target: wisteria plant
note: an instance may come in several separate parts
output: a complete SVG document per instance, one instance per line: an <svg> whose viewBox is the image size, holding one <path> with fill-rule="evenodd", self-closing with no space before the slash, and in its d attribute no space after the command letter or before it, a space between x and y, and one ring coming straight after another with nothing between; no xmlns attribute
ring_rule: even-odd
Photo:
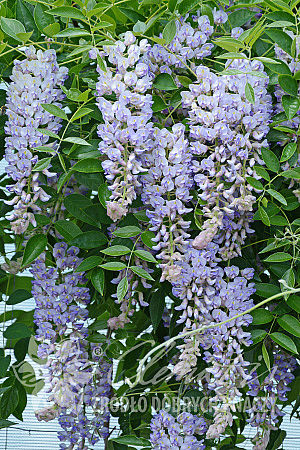
<svg viewBox="0 0 300 450"><path fill-rule="evenodd" d="M29 396L48 390L48 404L36 412L37 421L55 420L59 429L56 446L62 449L199 449L233 450L237 449L274 450L281 448L287 433L281 425L285 413L299 420L300 282L300 136L300 1L296 0L203 0L1 0L0 5L0 137L3 151L0 181L1 220L0 225L2 347L0 351L0 428L19 425Z"/></svg>

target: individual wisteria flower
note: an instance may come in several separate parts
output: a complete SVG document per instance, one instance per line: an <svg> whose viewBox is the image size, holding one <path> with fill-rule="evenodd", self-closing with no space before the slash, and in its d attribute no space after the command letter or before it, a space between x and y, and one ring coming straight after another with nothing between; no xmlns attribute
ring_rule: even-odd
<svg viewBox="0 0 300 450"><path fill-rule="evenodd" d="M48 373L50 395L48 399L54 405L36 414L39 420L50 420L55 417L59 417L59 421L65 431L58 434L61 440L68 440L79 449L83 449L82 442L86 439L91 443L95 443L102 437L106 437L108 433L107 427L108 415L107 411L96 410L100 395L108 396L109 390L108 383L111 364L102 361L98 366L98 361L89 361L90 344L87 340L88 332L86 325L88 314L86 307L90 300L88 288L81 285L87 281L82 273L75 271L81 261L77 256L79 249L75 247L69 247L65 242L54 244L53 252L54 266L45 266L46 257L45 252L37 259L30 270L33 276L32 293L36 303L34 321L37 325L36 338L39 344L38 355L42 359L47 358L46 366ZM94 419L90 420L86 416L86 411L89 406L93 409ZM62 444L61 449L69 448Z"/></svg>
<svg viewBox="0 0 300 450"><path fill-rule="evenodd" d="M29 47L24 50L26 57L23 61L15 60L10 83L8 87L6 104L8 120L5 126L5 132L7 136L5 140L5 158L8 164L6 168L7 175L11 178L13 183L7 186L8 192L15 195L12 200L5 202L14 208L8 219L12 222L11 226L14 233L19 234L25 232L29 224L37 225L33 214L41 210L37 204L38 200L45 202L50 198L40 186L38 181L39 173L32 173L32 168L38 162L38 157L34 152L35 147L46 144L49 138L36 129L40 127L56 133L61 129L61 119L55 117L43 109L42 104L50 104L61 107L61 101L65 96L60 88L67 76L68 68L58 66L56 59L56 54L54 50L38 51L33 47ZM46 169L42 172L47 176L51 177L51 173Z"/></svg>
<svg viewBox="0 0 300 450"><path fill-rule="evenodd" d="M161 411L152 418L150 426L151 430L150 439L153 450L160 450L175 449L186 450L203 450L206 448L202 440L198 440L196 436L203 435L206 431L207 427L205 419L201 417L195 416L189 413L184 412L178 415L176 419L170 414L162 409Z"/></svg>
<svg viewBox="0 0 300 450"><path fill-rule="evenodd" d="M247 310L253 306L253 302L250 297L255 291L253 283L248 284L248 280L252 278L254 271L250 269L245 269L240 272L237 267L231 266L224 268L220 267L219 249L217 244L211 243L204 250L193 249L190 245L185 251L183 260L177 263L181 268L180 275L173 282L173 294L182 301L181 305L175 308L181 312L178 322L184 324L183 331L200 329L199 333L191 337L186 337L184 344L180 346L181 352L178 363L174 366L174 372L179 379L188 379L187 375L196 370L197 359L201 354L208 365L206 372L211 375L208 384L208 390L214 393L215 410L214 423L208 428L207 438L217 438L225 431L226 426L231 424L232 418L231 409L241 395L240 389L249 381L250 375L247 369L249 363L243 359L243 346L248 346L252 343L251 334L243 330L252 322L252 316L246 314L239 318L230 320L226 323L214 328L201 331L201 326L207 326L223 322Z"/></svg>
<svg viewBox="0 0 300 450"><path fill-rule="evenodd" d="M277 406L277 401L283 402L287 400L287 393L291 390L288 386L295 378L293 373L298 365L296 359L277 347L272 350L274 357L274 361L273 366L267 376L260 382L256 371L252 372L252 377L249 383L250 388L247 394L254 397L253 401L253 405L247 412L251 418L247 419L251 426L257 428L257 433L252 440L254 445L253 450L263 450L267 447L271 430L275 430L279 427L277 425L280 419L285 413Z"/></svg>
<svg viewBox="0 0 300 450"><path fill-rule="evenodd" d="M148 66L140 61L141 57L147 50L149 45L145 39L137 43L133 34L129 32L125 36L124 41L118 41L114 45L104 46L103 57L107 57L109 66L104 70L98 66L99 79L96 86L97 94L97 104L102 114L104 124L98 125L98 135L101 139L99 146L100 153L107 158L102 164L111 192L111 201L107 203L107 213L112 220L116 221L122 218L128 212L128 207L136 197L140 184L138 176L144 169L141 163L141 155L145 152L150 150L152 143L151 139L153 126L151 121L152 113L152 95L147 93L153 84L148 74ZM113 102L108 96L115 95Z"/></svg>
<svg viewBox="0 0 300 450"><path fill-rule="evenodd" d="M141 198L147 209L146 213L151 223L150 230L156 233L152 250L159 252L156 256L161 262L160 266L163 271L161 281L165 279L170 280L177 277L180 272L180 267L174 263L182 258L182 250L189 237L188 229L190 222L183 217L192 210L185 205L191 200L190 190L193 185L191 170L191 157L188 146L188 142L184 135L185 127L181 124L175 124L171 130L155 128L154 133L154 144L152 152L145 156L145 165L148 169L147 174L141 177L143 188Z"/></svg>
<svg viewBox="0 0 300 450"><path fill-rule="evenodd" d="M190 18L188 15L176 21L176 33L171 43L166 46L155 44L150 48L145 56L145 61L148 65L152 76L156 74L166 72L174 75L173 70L179 68L184 69L193 59L200 60L210 55L213 47L213 45L209 40L214 31L214 27L210 23L209 17L205 15L201 16L199 14Z"/></svg>
<svg viewBox="0 0 300 450"><path fill-rule="evenodd" d="M271 97L267 92L268 78L263 71L263 64L257 61L235 60L230 62L230 70L237 70L242 73L231 75L218 75L211 72L209 68L200 65L196 68L197 82L191 84L188 91L182 92L183 107L187 109L189 125L190 145L193 161L194 181L198 185L199 199L204 214L203 219L202 232L195 243L196 248L203 248L208 242L213 240L220 245L220 253L223 259L229 259L240 254L240 246L251 231L249 224L252 218L252 208L256 198L253 194L254 189L247 181L246 177L251 176L259 178L253 168L254 162L263 163L260 157L261 147L269 146L265 138L269 128L271 105ZM254 104L250 103L245 96L245 89L247 82L252 86L255 96Z"/></svg>

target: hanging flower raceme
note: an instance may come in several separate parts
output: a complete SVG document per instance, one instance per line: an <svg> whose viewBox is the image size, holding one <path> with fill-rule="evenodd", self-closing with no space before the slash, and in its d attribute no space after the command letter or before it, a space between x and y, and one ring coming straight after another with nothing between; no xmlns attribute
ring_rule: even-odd
<svg viewBox="0 0 300 450"><path fill-rule="evenodd" d="M126 215L129 206L136 197L136 193L140 186L138 175L145 170L141 163L141 155L152 147L152 125L151 121L152 113L152 95L146 93L152 85L151 79L148 74L148 66L140 61L142 55L147 51L149 44L145 39L138 43L132 32L127 32L123 41L119 41L113 45L105 46L103 56L107 56L108 66L105 70L98 67L99 76L97 86L97 103L105 123L98 126L98 135L102 140L99 146L100 153L108 158L102 163L111 193L111 201L107 203L107 211L112 220L116 221ZM116 98L111 100L112 94Z"/></svg>
<svg viewBox="0 0 300 450"><path fill-rule="evenodd" d="M196 67L197 82L190 85L188 91L182 92L183 107L187 108L188 113L191 144L191 151L194 157L194 179L199 189L199 201L201 202L205 220L202 226L203 230L194 243L195 247L199 249L205 248L208 242L213 240L220 245L220 253L223 259L229 259L240 254L240 246L251 231L249 226L252 216L252 207L255 200L253 193L254 188L247 182L247 176L259 178L253 168L255 162L263 163L260 158L261 146L269 146L264 138L269 129L268 124L270 120L271 98L266 89L269 80L263 72L263 66L259 61L235 60L230 62L230 70L238 71L238 74L221 76L213 73L205 66ZM246 97L245 90L249 84L252 86L255 98L252 104ZM261 76L256 76L256 70Z"/></svg>
<svg viewBox="0 0 300 450"><path fill-rule="evenodd" d="M248 284L247 280L251 279L254 271L250 269L245 269L239 273L239 269L233 265L224 269L219 266L220 259L218 257L219 249L217 244L210 243L205 250L197 250L190 247L186 249L183 260L177 264L181 267L181 273L173 283L173 294L182 300L182 304L176 308L182 312L178 323L184 323L184 331L195 330L204 326L215 325L219 322L220 326L202 331L189 338L185 338L185 343L180 347L181 351L178 362L173 369L179 379L185 378L195 370L197 365L197 359L201 354L208 365L206 370L210 377L208 384L208 390L214 395L213 399L215 406L214 423L208 428L207 438L218 438L225 430L226 426L232 422L231 410L239 399L241 394L239 389L245 386L251 377L246 367L250 364L243 359L243 346L248 346L252 343L250 333L244 331L243 327L248 327L252 320L251 316L246 314L239 318L230 320L225 324L221 323L247 310L254 305L250 297L255 291L253 283Z"/></svg>
<svg viewBox="0 0 300 450"><path fill-rule="evenodd" d="M201 16L198 11L198 14L191 17L188 15L176 21L176 33L170 44L163 46L159 44L155 44L150 48L145 56L145 61L149 66L150 70L153 75L160 73L168 73L174 75L174 69L178 68L183 69L194 60L199 60L209 56L214 45L209 40L215 29L211 24L209 18L205 15ZM179 86L181 83L177 79Z"/></svg>
<svg viewBox="0 0 300 450"><path fill-rule="evenodd" d="M154 416L150 424L151 430L150 440L152 445L152 448L156 450L176 449L181 450L204 450L205 446L203 440L198 440L195 435L203 435L207 430L206 421L201 417L195 416L189 413L183 412L175 419L172 415L163 410Z"/></svg>
<svg viewBox="0 0 300 450"><path fill-rule="evenodd" d="M277 400L282 401L287 401L287 394L291 389L287 386L296 378L293 374L298 364L295 358L284 352L276 347L273 351L274 355L274 363L269 373L262 382L259 381L259 377L256 371L253 372L251 381L249 382L250 389L247 394L254 397L252 408L247 411L250 416L249 422L251 426L257 428L257 433L252 440L254 444L253 450L264 450L268 444L271 430L275 430L279 427L277 425L280 419L285 413L277 406ZM258 396L263 392L263 395Z"/></svg>
<svg viewBox="0 0 300 450"><path fill-rule="evenodd" d="M146 155L145 165L148 169L147 174L142 176L143 191L141 196L144 204L149 205L147 211L151 226L150 230L155 232L156 236L152 239L156 243L152 250L158 252L157 258L161 260L160 266L163 270L162 279L173 280L180 272L180 267L174 263L182 258L182 250L190 235L187 230L191 223L183 217L192 210L185 205L191 200L190 190L193 184L191 170L191 157L188 146L188 142L184 135L185 127L181 124L177 124L172 127L172 131L156 128L154 132L154 144L152 152Z"/></svg>
<svg viewBox="0 0 300 450"><path fill-rule="evenodd" d="M6 168L7 175L12 179L13 184L7 186L7 190L15 195L13 199L6 202L14 207L9 219L12 223L12 229L14 233L19 234L25 232L30 222L36 227L34 213L40 211L37 201L45 202L50 198L40 186L38 180L39 172L32 172L32 168L38 162L38 156L34 154L34 148L46 144L49 138L36 129L40 127L57 134L61 126L61 119L55 117L43 109L42 104L51 104L60 107L64 95L60 87L64 82L67 76L67 68L63 67L59 68L56 59L56 54L54 50L36 51L34 47L30 47L23 50L27 58L21 61L15 60L10 83L8 87L6 104L8 120L5 127L6 137L6 143L5 158L8 164ZM48 176L52 175L46 168L43 173Z"/></svg>
<svg viewBox="0 0 300 450"><path fill-rule="evenodd" d="M82 273L75 271L81 261L77 256L79 249L75 247L69 247L64 243L54 244L53 255L55 263L49 267L45 265L46 255L42 254L32 266L31 272L34 276L32 293L36 303L34 318L37 327L36 338L39 343L38 354L39 358L47 358L46 366L50 385L49 389L50 395L48 399L53 405L37 413L38 420L50 420L55 417L59 417L60 422L65 431L59 434L60 440L67 440L76 445L78 449L84 448L81 444L82 440L86 439L91 443L97 442L100 437L106 437L108 433L106 424L108 420L107 411L97 411L97 403L100 395L107 396L109 392L108 383L111 365L104 362L99 366L97 361L89 361L90 344L87 340L88 332L85 325L88 314L86 307L90 300L88 288L81 285L87 281ZM90 420L85 415L86 409L89 405L94 411L94 419ZM63 443L61 449L66 448Z"/></svg>

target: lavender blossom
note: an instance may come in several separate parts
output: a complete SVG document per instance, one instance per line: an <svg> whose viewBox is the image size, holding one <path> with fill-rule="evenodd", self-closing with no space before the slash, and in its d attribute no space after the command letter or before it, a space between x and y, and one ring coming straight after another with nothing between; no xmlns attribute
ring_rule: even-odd
<svg viewBox="0 0 300 450"><path fill-rule="evenodd" d="M174 449L183 450L203 450L206 448L202 440L198 440L195 435L200 435L205 433L207 427L204 419L185 412L181 413L176 419L164 410L162 410L153 417L150 425L151 429L150 441L153 449L158 450Z"/></svg>
<svg viewBox="0 0 300 450"><path fill-rule="evenodd" d="M282 401L287 401L287 394L290 389L288 386L295 378L293 374L297 366L297 362L295 358L275 347L273 350L274 358L274 364L270 371L263 381L260 382L256 371L253 372L249 385L250 389L247 394L254 397L253 406L247 411L250 417L248 420L251 426L257 428L257 433L252 440L254 445L253 450L263 450L267 447L271 430L276 430L280 417L284 416L284 412L280 410L277 404L277 400ZM258 396L259 393L263 393L263 396Z"/></svg>
<svg viewBox="0 0 300 450"><path fill-rule="evenodd" d="M56 54L54 50L36 51L34 47L30 47L23 50L27 58L21 61L15 60L10 84L8 88L6 105L8 120L5 127L6 137L6 143L5 158L8 164L6 168L7 175L12 179L13 183L7 186L7 190L15 196L6 203L14 207L13 211L8 218L12 223L12 229L14 233L19 234L25 232L30 223L36 227L34 214L40 211L37 201L47 202L50 198L40 186L38 181L39 173L32 173L32 168L38 162L38 157L34 152L34 148L46 144L49 138L36 129L44 126L47 130L57 133L61 127L61 120L42 109L42 104L51 104L61 107L60 101L65 97L60 87L67 77L67 67L59 68L56 59ZM53 175L46 169L42 172L48 176Z"/></svg>
<svg viewBox="0 0 300 450"><path fill-rule="evenodd" d="M195 242L195 246L203 245L212 240L220 245L220 253L223 259L229 259L240 254L240 246L245 240L247 234L252 232L249 224L252 219L252 208L255 201L254 189L246 180L247 175L259 178L253 168L255 162L263 163L260 157L260 148L268 145L264 138L269 129L268 124L270 120L271 98L266 89L269 78L256 76L255 71L262 72L263 66L259 61L235 60L230 63L230 69L238 69L242 74L221 76L213 73L205 66L196 67L197 82L190 85L189 90L182 92L183 107L187 110L188 115L193 163L194 179L199 188L199 198L203 204L204 220L202 227L202 233ZM255 95L255 103L251 104L245 97L245 87L247 82L252 85Z"/></svg>
<svg viewBox="0 0 300 450"><path fill-rule="evenodd" d="M97 86L97 103L105 123L98 126L98 135L102 140L99 146L100 153L108 157L102 164L111 192L111 200L107 205L107 211L112 220L117 221L127 214L128 207L136 197L140 184L138 175L144 171L141 161L141 155L151 148L152 124L150 120L152 116L152 95L146 93L153 84L148 74L148 66L140 61L142 56L147 50L149 45L145 39L137 45L133 33L127 33L124 42L120 41L110 46L104 46L104 52L102 56L106 56L110 65L104 70L98 67L99 76ZM104 97L114 94L117 99L113 102Z"/></svg>
<svg viewBox="0 0 300 450"><path fill-rule="evenodd" d="M157 234L153 240L156 244L152 249L158 253L156 257L162 261L160 265L163 271L161 281L174 279L180 274L180 267L174 263L182 258L181 252L189 236L187 230L191 222L185 220L184 215L192 210L185 205L191 200L190 190L193 184L191 174L191 157L188 146L188 142L184 135L185 127L181 124L177 124L172 127L172 131L155 128L154 133L154 144L153 151L145 157L145 165L148 169L147 174L141 177L143 186L142 201L147 207L147 216L149 217L151 226L150 230Z"/></svg>
<svg viewBox="0 0 300 450"><path fill-rule="evenodd" d="M191 376L197 364L197 358L204 352L204 359L208 365L206 372L211 375L207 386L209 391L214 392L215 411L214 422L208 429L207 437L214 439L224 432L226 426L231 424L232 418L231 410L241 395L240 388L244 387L251 377L247 369L248 363L243 358L243 346L248 346L252 343L250 333L244 331L243 327L248 327L252 320L251 316L246 314L237 319L233 319L212 329L208 329L201 332L201 326L215 325L225 321L247 310L254 305L250 297L255 291L253 283L248 284L247 280L253 276L253 270L247 269L240 272L236 266L230 266L223 269L219 266L219 246L210 242L204 250L197 250L189 246L185 251L183 260L177 263L181 268L180 275L173 282L173 295L182 300L181 305L175 308L181 312L178 322L184 324L183 331L200 329L199 333L189 338L185 338L184 344L180 346L181 351L178 362L173 369L179 379L188 379L187 375Z"/></svg>
<svg viewBox="0 0 300 450"><path fill-rule="evenodd" d="M38 354L40 358L47 358L46 366L48 373L50 394L48 401L53 403L51 407L37 413L37 419L42 420L50 420L55 417L59 417L59 421L65 431L58 434L61 441L68 440L79 449L84 448L81 441L86 439L93 444L103 437L108 435L107 425L108 419L108 411L99 409L97 405L100 395L108 397L110 390L108 383L111 365L103 361L98 366L98 361L89 361L90 344L87 340L88 332L85 326L88 313L86 306L89 302L89 292L87 288L81 285L87 281L82 273L74 271L81 261L77 256L79 249L75 247L69 247L63 242L54 245L53 254L55 263L53 267L47 267L45 263L46 259L45 253L40 256L32 266L31 271L34 278L32 292L36 305L34 320L37 326L36 338L39 343ZM95 418L90 420L86 416L87 408L92 408ZM68 448L62 443L61 449ZM71 422L72 429L68 430Z"/></svg>

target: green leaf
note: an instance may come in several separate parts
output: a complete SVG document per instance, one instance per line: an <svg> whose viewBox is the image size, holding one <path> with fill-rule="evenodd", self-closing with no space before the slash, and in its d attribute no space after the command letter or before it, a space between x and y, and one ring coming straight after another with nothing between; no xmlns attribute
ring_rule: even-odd
<svg viewBox="0 0 300 450"><path fill-rule="evenodd" d="M266 331L261 329L253 329L255 330L251 330L251 334L253 343L254 345L263 340L267 335Z"/></svg>
<svg viewBox="0 0 300 450"><path fill-rule="evenodd" d="M297 142L289 142L284 148L281 157L280 162L284 162L288 160L293 156L297 149Z"/></svg>
<svg viewBox="0 0 300 450"><path fill-rule="evenodd" d="M293 96L297 96L298 94L298 85L296 81L292 76L288 75L279 75L278 80L279 84L284 91Z"/></svg>
<svg viewBox="0 0 300 450"><path fill-rule="evenodd" d="M65 142L69 142L75 144L88 146L92 145L90 144L85 140L78 137L68 137L64 139Z"/></svg>
<svg viewBox="0 0 300 450"><path fill-rule="evenodd" d="M293 353L298 354L298 352L296 346L292 340L291 338L284 334L279 332L275 332L270 334L270 338L279 345L286 349L287 350Z"/></svg>
<svg viewBox="0 0 300 450"><path fill-rule="evenodd" d="M256 290L256 294L260 296L260 297L267 298L277 294L281 292L278 286L270 283L256 283L255 286Z"/></svg>
<svg viewBox="0 0 300 450"><path fill-rule="evenodd" d="M154 95L152 99L153 101L152 108L153 112L157 112L161 111L168 108L167 107L167 106L162 98L156 95Z"/></svg>
<svg viewBox="0 0 300 450"><path fill-rule="evenodd" d="M298 319L293 316L286 314L285 315L277 319L278 324L286 331L297 337L300 337L300 323Z"/></svg>
<svg viewBox="0 0 300 450"><path fill-rule="evenodd" d="M182 0L179 5L178 8L180 15L184 15L191 10L197 5L200 3L199 0Z"/></svg>
<svg viewBox="0 0 300 450"><path fill-rule="evenodd" d="M86 19L82 12L78 9L73 7L68 6L64 6L62 7L58 7L47 11L47 14L60 16L61 17L71 18L74 19L86 21Z"/></svg>
<svg viewBox="0 0 300 450"><path fill-rule="evenodd" d="M42 171L48 168L51 162L52 157L47 157L49 158L44 158L38 161L34 167L33 167L32 171Z"/></svg>
<svg viewBox="0 0 300 450"><path fill-rule="evenodd" d="M177 4L178 2L178 0L168 0L168 8L170 12L174 12Z"/></svg>
<svg viewBox="0 0 300 450"><path fill-rule="evenodd" d="M43 31L47 36L52 37L58 34L60 30L60 26L59 23L53 23L45 27Z"/></svg>
<svg viewBox="0 0 300 450"><path fill-rule="evenodd" d="M16 424L17 423L4 419L0 419L0 428L7 428L11 426Z"/></svg>
<svg viewBox="0 0 300 450"><path fill-rule="evenodd" d="M160 289L154 292L151 297L149 306L150 316L154 332L155 332L161 320L164 311L165 305L165 299L166 295L164 290L165 289L161 288Z"/></svg>
<svg viewBox="0 0 300 450"><path fill-rule="evenodd" d="M287 202L283 195L276 191L272 189L267 189L267 192L274 198L282 204L285 205L287 205Z"/></svg>
<svg viewBox="0 0 300 450"><path fill-rule="evenodd" d="M89 270L98 266L102 263L103 259L102 257L98 256L90 256L82 261L76 269L76 272L84 272Z"/></svg>
<svg viewBox="0 0 300 450"><path fill-rule="evenodd" d="M269 371L271 370L270 360L269 355L266 348L265 343L263 343L262 346L262 355L265 363Z"/></svg>
<svg viewBox="0 0 300 450"><path fill-rule="evenodd" d="M277 252L271 255L263 261L270 262L281 262L288 261L292 259L292 257L290 254L283 252Z"/></svg>
<svg viewBox="0 0 300 450"><path fill-rule="evenodd" d="M7 17L1 17L0 19L0 23L2 31L9 36L18 41L22 41L22 39L18 38L17 34L20 33L26 33L26 30L23 24L19 21L15 19L5 18Z"/></svg>
<svg viewBox="0 0 300 450"><path fill-rule="evenodd" d="M111 440L120 444L134 446L144 446L151 447L150 441L144 438L139 438L135 436L133 436L127 435L129 436L123 436L115 438L111 438Z"/></svg>
<svg viewBox="0 0 300 450"><path fill-rule="evenodd" d="M57 33L56 32L56 37L63 37L61 38L70 37L81 37L90 36L90 34L87 30L76 28L67 28L63 30Z"/></svg>
<svg viewBox="0 0 300 450"><path fill-rule="evenodd" d="M73 122L85 116L91 112L93 112L93 110L89 108L81 108L73 114L70 121Z"/></svg>
<svg viewBox="0 0 300 450"><path fill-rule="evenodd" d="M20 303L28 299L32 298L32 294L27 291L23 289L18 289L10 295L9 299L6 302L7 305L12 305Z"/></svg>
<svg viewBox="0 0 300 450"><path fill-rule="evenodd" d="M56 134L51 131L46 129L42 129L38 128L38 131L42 134L56 139L60 139L60 137Z"/></svg>
<svg viewBox="0 0 300 450"><path fill-rule="evenodd" d="M64 200L64 205L68 212L73 216L82 221L90 224L91 225L98 226L96 221L92 218L86 213L85 213L84 209L89 207L93 205L90 199L82 195L78 194L69 194Z"/></svg>
<svg viewBox="0 0 300 450"><path fill-rule="evenodd" d="M31 330L23 323L17 322L7 327L3 334L4 338L9 339L17 339L29 337L33 334L32 333Z"/></svg>
<svg viewBox="0 0 300 450"><path fill-rule="evenodd" d="M153 277L144 269L141 267L134 266L130 266L130 269L136 274L142 278L144 278L148 280L154 281Z"/></svg>
<svg viewBox="0 0 300 450"><path fill-rule="evenodd" d="M262 157L268 169L272 171L277 173L278 172L280 168L280 164L278 159L276 155L269 149L262 147L261 151L262 153Z"/></svg>
<svg viewBox="0 0 300 450"><path fill-rule="evenodd" d="M160 73L155 79L153 85L156 89L163 90L173 90L177 89L177 87L172 77L172 76L167 73Z"/></svg>
<svg viewBox="0 0 300 450"><path fill-rule="evenodd" d="M268 181L270 181L270 177L267 171L263 167L255 165L254 168L257 174L264 179Z"/></svg>
<svg viewBox="0 0 300 450"><path fill-rule="evenodd" d="M154 243L152 239L156 236L155 235L152 231L147 230L149 231L144 231L141 235L142 242L148 247L151 248L154 246Z"/></svg>
<svg viewBox="0 0 300 450"><path fill-rule="evenodd" d="M101 246L105 244L106 244L107 240L106 236L102 233L98 231L89 231L82 233L71 240L70 244L78 247L84 249L93 249Z"/></svg>
<svg viewBox="0 0 300 450"><path fill-rule="evenodd" d="M114 235L121 238L127 238L136 236L141 233L141 229L135 226L124 226L126 227L119 228L113 232Z"/></svg>
<svg viewBox="0 0 300 450"><path fill-rule="evenodd" d="M253 187L258 190L263 190L263 186L261 182L255 178L251 176L250 176L246 177L247 184L248 183Z"/></svg>
<svg viewBox="0 0 300 450"><path fill-rule="evenodd" d="M157 263L157 261L151 253L147 251L143 250L135 250L134 253L137 256L141 259L142 259L149 262L156 263Z"/></svg>
<svg viewBox="0 0 300 450"><path fill-rule="evenodd" d="M261 308L260 308L251 312L252 318L253 316L253 320L252 324L255 325L259 325L271 322L273 319L274 318L271 312L265 309Z"/></svg>
<svg viewBox="0 0 300 450"><path fill-rule="evenodd" d="M295 116L298 111L300 107L300 100L297 98L287 95L283 95L282 100L282 104L287 117L290 120Z"/></svg>
<svg viewBox="0 0 300 450"><path fill-rule="evenodd" d="M280 30L272 30L268 29L264 31L278 46L286 52L291 55L292 38L286 33L284 31Z"/></svg>
<svg viewBox="0 0 300 450"><path fill-rule="evenodd" d="M16 19L20 21L24 25L26 30L32 32L33 34L33 38L34 40L40 36L40 34L32 14L28 7L24 2L23 0L19 0L17 1L16 10Z"/></svg>
<svg viewBox="0 0 300 450"><path fill-rule="evenodd" d="M99 186L98 191L98 197L101 204L105 209L106 207L106 202L110 200L111 192L106 184L103 184Z"/></svg>
<svg viewBox="0 0 300 450"><path fill-rule="evenodd" d="M62 235L66 241L69 241L74 238L80 234L81 234L81 229L74 223L68 220L60 220L56 222L55 222L54 226L58 233Z"/></svg>
<svg viewBox="0 0 300 450"><path fill-rule="evenodd" d="M163 39L165 39L166 43L166 44L170 44L174 38L176 34L176 24L174 20L168 22L163 30Z"/></svg>
<svg viewBox="0 0 300 450"><path fill-rule="evenodd" d="M127 267L126 264L125 264L121 262L109 262L102 264L100 267L106 270L113 271L119 271L125 269Z"/></svg>
<svg viewBox="0 0 300 450"><path fill-rule="evenodd" d="M299 314L300 314L300 297L296 295L292 295L288 298L287 302L288 306L294 310Z"/></svg>
<svg viewBox="0 0 300 450"><path fill-rule="evenodd" d="M9 355L5 356L1 356L0 359L0 378L4 378L6 376L8 368L9 368L11 360L11 356ZM3 393L1 392L0 392L1 395ZM8 389L10 388L6 388L6 390Z"/></svg>
<svg viewBox="0 0 300 450"><path fill-rule="evenodd" d="M100 160L93 158L86 158L79 161L73 166L72 167L72 171L76 171L86 173L94 173L101 172L103 171L102 166Z"/></svg>
<svg viewBox="0 0 300 450"><path fill-rule="evenodd" d="M127 254L131 252L131 251L128 247L120 245L116 245L100 251L103 253L110 256L122 256Z"/></svg>
<svg viewBox="0 0 300 450"><path fill-rule="evenodd" d="M10 389L3 393L0 400L0 413L1 419L5 419L7 418L14 412L18 405L19 399L19 395L18 390L15 386L11 386Z"/></svg>
<svg viewBox="0 0 300 450"><path fill-rule="evenodd" d="M240 9L233 12L229 15L229 18L230 24L232 28L236 27L240 27L253 18L255 14L254 11L252 11L248 9Z"/></svg>
<svg viewBox="0 0 300 450"><path fill-rule="evenodd" d="M47 26L51 25L54 21L54 19L46 14L47 8L47 7L39 3L37 3L34 9L34 19L37 26L40 32L44 32L44 30Z"/></svg>
<svg viewBox="0 0 300 450"><path fill-rule="evenodd" d="M62 109L55 105L51 104L44 104L40 105L42 106L44 110L56 117L58 117L64 120L68 120L68 118L66 114Z"/></svg>
<svg viewBox="0 0 300 450"><path fill-rule="evenodd" d="M45 235L41 234L37 234L33 236L32 236L27 242L24 252L22 263L22 267L23 267L29 264L33 261L45 250L47 243L47 238Z"/></svg>
<svg viewBox="0 0 300 450"><path fill-rule="evenodd" d="M99 268L97 268L92 271L91 281L95 289L103 296L104 292L105 281L105 277L103 269Z"/></svg>
<svg viewBox="0 0 300 450"><path fill-rule="evenodd" d="M285 171L281 173L281 175L287 178L289 178L300 179L300 168L298 167L296 167L296 168Z"/></svg>
<svg viewBox="0 0 300 450"><path fill-rule="evenodd" d="M117 298L119 301L120 302L122 301L127 293L128 289L128 281L127 277L124 277L120 282L117 287Z"/></svg>
<svg viewBox="0 0 300 450"><path fill-rule="evenodd" d="M267 226L270 226L270 220L268 215L265 209L261 206L259 206L258 210L261 221Z"/></svg>
<svg viewBox="0 0 300 450"><path fill-rule="evenodd" d="M255 104L255 95L254 90L250 83L248 81L245 86L245 96L248 101L253 104Z"/></svg>

